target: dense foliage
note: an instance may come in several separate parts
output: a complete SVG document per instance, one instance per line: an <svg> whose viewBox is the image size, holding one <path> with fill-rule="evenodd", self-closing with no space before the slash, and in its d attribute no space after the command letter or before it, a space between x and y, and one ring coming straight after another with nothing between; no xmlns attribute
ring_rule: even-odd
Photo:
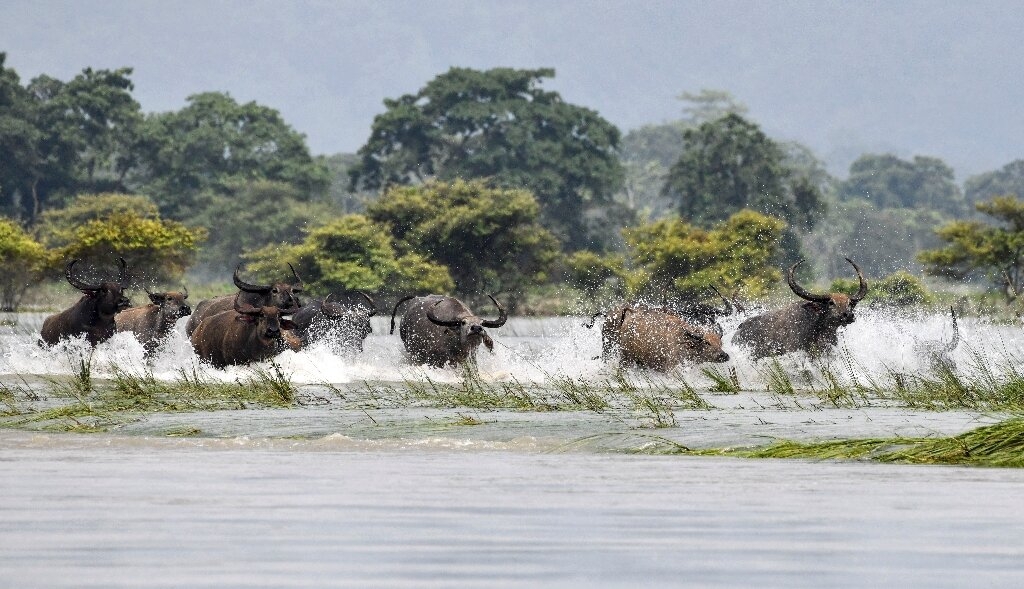
<svg viewBox="0 0 1024 589"><path fill-rule="evenodd" d="M554 77L554 69L521 70L502 68L481 71L465 68L454 68L436 77L417 93L385 100L386 111L375 118L368 142L359 150L360 162L352 171L353 187L382 188L390 184L414 184L433 178L449 181L459 178L489 178L498 187L530 189L540 202L543 223L564 241L570 249L604 247L604 234L587 230L584 212L589 207L609 202L622 181L622 168L615 151L619 141L619 131L594 111L565 102L558 93L541 89L542 79Z"/></svg>
<svg viewBox="0 0 1024 589"><path fill-rule="evenodd" d="M1017 159L1005 165L1001 169L973 176L967 179L964 185L964 195L966 202L972 205L999 196L1013 195L1024 199L1024 159Z"/></svg>
<svg viewBox="0 0 1024 589"><path fill-rule="evenodd" d="M865 199L879 208L924 208L956 215L964 212L964 200L954 178L954 170L937 158L917 156L910 162L889 154L881 155L865 154L851 164L849 177L837 186L840 199Z"/></svg>
<svg viewBox="0 0 1024 589"><path fill-rule="evenodd" d="M16 221L0 216L0 311L12 311L17 309L28 287L42 279L48 260L48 254L44 246L35 240Z"/></svg>

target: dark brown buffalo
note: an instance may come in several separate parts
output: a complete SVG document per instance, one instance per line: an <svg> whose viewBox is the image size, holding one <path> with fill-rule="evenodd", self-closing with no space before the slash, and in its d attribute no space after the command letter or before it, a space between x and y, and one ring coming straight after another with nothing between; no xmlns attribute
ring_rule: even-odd
<svg viewBox="0 0 1024 589"><path fill-rule="evenodd" d="M730 358L722 349L721 333L704 329L690 324L671 312L660 308L626 307L621 312L617 333L618 344L621 350L621 361L623 365L634 366L662 371L668 371L683 363L726 362Z"/></svg>
<svg viewBox="0 0 1024 589"><path fill-rule="evenodd" d="M245 364L269 359L285 349L282 330L295 327L283 316L296 312L297 308L280 309L273 306L256 307L240 301L242 295L238 294L232 309L207 318L197 328L191 335L190 340L200 358L219 368L229 365Z"/></svg>
<svg viewBox="0 0 1024 589"><path fill-rule="evenodd" d="M204 319L233 309L235 297L240 296L240 303L254 307L272 306L284 309L301 307L299 296L303 290L303 284L292 266L288 264L295 282L289 283L285 282L263 285L255 285L244 282L238 275L240 264L233 273L233 281L240 293L225 295L202 301L198 304L186 325L186 335L190 336Z"/></svg>
<svg viewBox="0 0 1024 589"><path fill-rule="evenodd" d="M847 258L855 270L859 281L859 289L856 295L850 296L840 293L814 294L807 291L797 284L794 277L795 270L804 260L798 262L788 269L787 283L795 294L805 300L748 319L739 325L733 340L736 344L750 349L753 360L799 351L804 351L814 356L827 352L837 344L837 329L855 322L854 309L868 292L868 285L859 267Z"/></svg>
<svg viewBox="0 0 1024 589"><path fill-rule="evenodd" d="M312 300L302 307L290 319L295 326L291 333L296 339L290 340L290 344L300 349L318 341L325 341L345 352L362 352L364 340L372 333L370 318L377 313L375 302L367 294L359 292L368 304L348 303L341 303L330 300L330 296L323 300Z"/></svg>
<svg viewBox="0 0 1024 589"><path fill-rule="evenodd" d="M70 284L84 293L83 297L70 308L45 318L41 331L41 340L48 345L54 345L62 339L84 335L87 341L94 346L110 338L115 332L114 316L119 312L129 307L131 303L123 294L127 265L123 258L119 258L120 268L118 280L94 284L85 282L75 277L73 271L75 265L79 260L73 260L66 267L65 277Z"/></svg>
<svg viewBox="0 0 1024 589"><path fill-rule="evenodd" d="M723 305L721 307L697 300L687 300L666 305L680 317L689 323L696 326L721 331L721 327L718 322L718 318L732 315L735 310L734 304L711 285L708 289L722 301Z"/></svg>
<svg viewBox="0 0 1024 589"><path fill-rule="evenodd" d="M121 332L132 332L144 347L147 354L152 354L173 329L177 320L191 314L191 308L186 302L189 293L185 288L183 292L174 291L153 293L146 291L151 303L144 306L131 308L118 313L115 317L116 331Z"/></svg>
<svg viewBox="0 0 1024 589"><path fill-rule="evenodd" d="M476 349L482 343L493 352L493 341L484 328L500 328L507 320L507 313L492 295L487 295L500 312L497 320L485 320L477 316L459 299L442 295L429 295L424 297L408 296L397 302L393 310L390 334L394 334L395 316L398 308L403 302L412 299L402 319L400 330L400 335L410 358L415 363L436 366L457 365L467 361L474 362Z"/></svg>

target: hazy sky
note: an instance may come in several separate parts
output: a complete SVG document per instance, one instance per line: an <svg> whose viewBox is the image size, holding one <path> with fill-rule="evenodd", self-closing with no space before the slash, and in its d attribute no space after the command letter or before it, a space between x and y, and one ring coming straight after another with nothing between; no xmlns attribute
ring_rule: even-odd
<svg viewBox="0 0 1024 589"><path fill-rule="evenodd" d="M558 75L544 86L560 92L567 101L593 108L624 130L680 117L679 93L707 88L728 90L750 107L750 117L774 137L802 141L845 176L845 168L860 152L890 151L905 157L917 154L942 157L963 176L998 168L1024 155L1024 77L1024 7L1018 2L863 2L505 1L228 2L3 0L0 22L0 49L25 81L42 72L66 80L85 68L134 67L135 95L147 112L179 109L192 92L224 90L240 101L254 100L280 110L288 122L307 136L314 153L354 152L365 140L383 99L413 92L450 67L554 67Z"/></svg>

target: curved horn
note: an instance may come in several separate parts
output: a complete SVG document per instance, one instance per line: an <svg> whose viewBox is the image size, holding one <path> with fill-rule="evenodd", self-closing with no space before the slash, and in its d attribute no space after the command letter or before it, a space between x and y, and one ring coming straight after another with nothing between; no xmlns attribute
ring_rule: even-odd
<svg viewBox="0 0 1024 589"><path fill-rule="evenodd" d="M240 290L247 292L263 294L269 293L272 289L272 285L266 285L262 286L250 284L242 281L238 274L241 264L239 264L236 268L233 274L233 281L236 287Z"/></svg>
<svg viewBox="0 0 1024 589"><path fill-rule="evenodd" d="M715 315L726 316L730 315L735 311L730 301L725 297L720 292L715 286L709 284L709 289L714 292L717 296L721 298L725 305L724 309L715 311Z"/></svg>
<svg viewBox="0 0 1024 589"><path fill-rule="evenodd" d="M372 317L376 315L378 311L374 300L367 294L361 291L357 291L361 296L365 298L369 305L370 309L369 316Z"/></svg>
<svg viewBox="0 0 1024 589"><path fill-rule="evenodd" d="M851 264L856 271L859 282L859 289L857 293L849 298L854 303L858 302L864 298L868 291L868 284L860 268L849 258L844 258L847 262Z"/></svg>
<svg viewBox="0 0 1024 589"><path fill-rule="evenodd" d="M953 352L957 346L959 342L959 332L958 327L957 320L954 308L951 306L950 308L952 320L953 332L953 336L951 342L947 346L947 352Z"/></svg>
<svg viewBox="0 0 1024 589"><path fill-rule="evenodd" d="M796 263L792 265L788 271L787 278L787 282L792 291L798 296L807 300L815 302L830 302L832 298L828 295L823 295L813 294L807 291L796 283L794 275L795 273L795 269L805 260L801 259Z"/></svg>
<svg viewBox="0 0 1024 589"><path fill-rule="evenodd" d="M183 299L187 299L188 297L188 290L186 286L182 285L183 293Z"/></svg>
<svg viewBox="0 0 1024 589"><path fill-rule="evenodd" d="M597 316L605 316L605 312L599 311L591 316L589 323L584 323L583 326L589 329L595 325Z"/></svg>
<svg viewBox="0 0 1024 589"><path fill-rule="evenodd" d="M394 334L395 324L395 316L397 312L398 307L403 303L407 301L416 297L418 295L409 295L399 300L394 306L391 318L390 330L390 334Z"/></svg>
<svg viewBox="0 0 1024 589"><path fill-rule="evenodd" d="M67 265L65 274L66 279L72 286L79 290L86 291L96 291L101 289L103 287L96 285L92 285L77 279L73 275L73 266L81 260L78 259L73 260Z"/></svg>
<svg viewBox="0 0 1024 589"><path fill-rule="evenodd" d="M488 294L488 296L493 303L498 308L499 314L498 320L482 320L481 325L488 328L497 328L503 326L506 322L508 317L506 311L492 295Z"/></svg>
<svg viewBox="0 0 1024 589"><path fill-rule="evenodd" d="M619 317L618 323L618 327L621 327L623 323L628 312L633 312L632 308L627 306L623 308Z"/></svg>
<svg viewBox="0 0 1024 589"><path fill-rule="evenodd" d="M442 299L434 303L431 307L426 310L426 316L434 324L445 327L454 327L461 324L461 320L441 320L436 317L433 312L434 308L447 299Z"/></svg>
<svg viewBox="0 0 1024 589"><path fill-rule="evenodd" d="M127 262L123 257L119 257L118 259L120 263L120 269L118 278L117 282L123 285L126 279L127 275Z"/></svg>
<svg viewBox="0 0 1024 589"><path fill-rule="evenodd" d="M329 293L324 299L321 304L321 312L327 317L331 319L339 319L344 315L344 311L338 309L338 304L327 305L331 302L330 299L333 295L333 293Z"/></svg>
<svg viewBox="0 0 1024 589"><path fill-rule="evenodd" d="M303 283L302 279L298 276L294 268L291 263L287 264L292 273L294 278L295 278L295 283L293 283L293 286L297 284L297 285L301 286Z"/></svg>
<svg viewBox="0 0 1024 589"><path fill-rule="evenodd" d="M262 309L251 305L247 303L240 304L239 299L240 293L235 296L233 306L235 311L242 314L249 315L262 315Z"/></svg>
<svg viewBox="0 0 1024 589"><path fill-rule="evenodd" d="M143 289L146 294L151 297L154 296L154 293L148 290L148 288L143 285Z"/></svg>

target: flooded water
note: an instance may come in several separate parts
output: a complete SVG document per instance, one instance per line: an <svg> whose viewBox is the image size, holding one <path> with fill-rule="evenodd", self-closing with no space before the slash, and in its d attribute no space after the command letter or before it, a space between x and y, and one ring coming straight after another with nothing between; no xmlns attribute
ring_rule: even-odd
<svg viewBox="0 0 1024 589"><path fill-rule="evenodd" d="M646 450L674 443L697 448L766 444L774 439L822 440L835 438L951 435L1006 416L962 411L915 411L890 403L867 402L844 409L813 396L767 393L764 370L728 343L736 319L726 324L726 349L742 393L711 393L712 381L695 366L667 376L629 372L638 387L685 382L694 387L710 408L675 407L672 427L652 428L651 416L628 406L599 411L524 411L379 401L373 387L400 391L419 382L459 383L460 371L410 366L382 320L360 356L344 359L324 347L279 356L278 364L300 388L299 403L294 408L145 414L100 433L74 434L0 428L0 587L629 587L1012 586L1024 581L1024 512L1018 508L1024 475L1016 470L645 455ZM600 358L600 333L583 328L579 318L514 319L494 333L495 353L479 352L481 381L543 387L562 378L599 384L615 374ZM922 350L951 336L949 316L898 316L864 313L842 334L833 365L846 378L876 377L888 371L924 371L933 359ZM39 394L19 404L47 406L46 383L76 373L86 349L77 343L46 351L33 344L40 317L22 314L0 327L0 383L27 385ZM131 336L119 335L91 355L92 377L100 381L120 370L171 380L187 369L227 383L245 377L252 368L217 370L198 364L185 339L176 335L149 364ZM1005 363L1022 347L1020 327L961 320L961 344L950 359L965 371L979 358ZM781 361L796 385L820 378L822 367L796 354Z"/></svg>

